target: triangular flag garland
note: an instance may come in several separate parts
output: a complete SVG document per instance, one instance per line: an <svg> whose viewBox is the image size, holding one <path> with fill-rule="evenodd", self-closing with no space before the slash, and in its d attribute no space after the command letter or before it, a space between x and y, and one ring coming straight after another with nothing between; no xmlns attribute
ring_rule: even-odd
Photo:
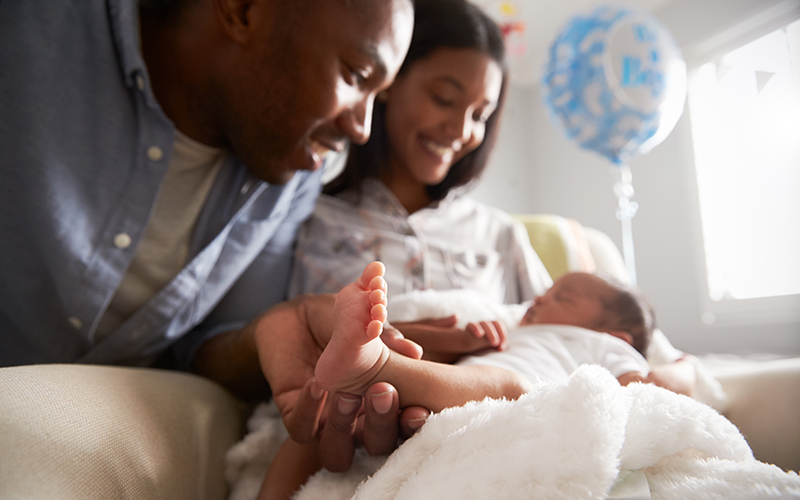
<svg viewBox="0 0 800 500"><path fill-rule="evenodd" d="M755 74L758 94L760 94L771 79L775 76L776 72L759 71L755 71Z"/></svg>

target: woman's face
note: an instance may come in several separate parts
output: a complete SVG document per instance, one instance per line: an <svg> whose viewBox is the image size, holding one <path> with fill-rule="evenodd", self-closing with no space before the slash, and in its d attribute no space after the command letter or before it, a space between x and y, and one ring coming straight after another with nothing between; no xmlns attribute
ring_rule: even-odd
<svg viewBox="0 0 800 500"><path fill-rule="evenodd" d="M456 49L442 47L414 63L397 79L387 92L386 127L392 149L391 164L393 176L404 175L414 182L427 186L439 184L445 177L453 164L478 147L484 139L486 122L497 106L503 78L500 66L486 54L474 49Z"/></svg>

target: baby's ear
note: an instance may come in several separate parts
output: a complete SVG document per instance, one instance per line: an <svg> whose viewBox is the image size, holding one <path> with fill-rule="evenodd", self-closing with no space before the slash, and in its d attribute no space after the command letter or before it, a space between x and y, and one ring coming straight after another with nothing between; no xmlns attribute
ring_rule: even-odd
<svg viewBox="0 0 800 500"><path fill-rule="evenodd" d="M633 347L633 335L628 332L624 331L607 331L608 334L621 339L626 342Z"/></svg>

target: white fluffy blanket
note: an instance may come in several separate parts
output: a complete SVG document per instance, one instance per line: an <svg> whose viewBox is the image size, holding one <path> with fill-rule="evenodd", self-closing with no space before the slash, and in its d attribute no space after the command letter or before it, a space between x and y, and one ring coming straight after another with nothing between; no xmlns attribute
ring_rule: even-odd
<svg viewBox="0 0 800 500"><path fill-rule="evenodd" d="M385 461L359 454L353 470L346 474L317 473L295 497L302 500L363 499L528 499L605 499L621 471L643 470L653 499L757 499L800 498L800 476L754 460L750 449L736 427L709 406L651 385L634 384L623 389L605 368L584 365L572 375L567 385L544 384L516 401L484 400L432 416L417 436L410 439ZM264 405L251 420L251 435L231 449L227 457L227 473L233 487L232 500L254 499L268 463L285 434L275 411Z"/></svg>
<svg viewBox="0 0 800 500"><path fill-rule="evenodd" d="M800 498L800 476L755 460L746 442L735 426L708 405L654 386L637 384L622 388L608 371L598 366L582 366L571 377L566 385L541 383L536 390L515 401L485 399L432 416L417 435L407 441L389 457L370 457L359 450L353 468L346 474L317 473L295 496L299 500L375 499L440 500L448 498L469 499L569 499L640 498L669 499L745 499ZM226 458L226 476L232 488L231 500L254 500L268 466L286 434L274 405L261 405L249 421L249 434L230 450ZM423 301L390 302L390 313L395 309L394 321L435 316L452 309L432 301L429 293ZM615 482L631 472L646 476L650 496L616 496ZM472 315L495 315L501 312L491 307L479 311L473 303ZM452 306L464 305L464 297L449 296ZM464 316L464 320L492 319ZM521 316L523 309L511 313Z"/></svg>

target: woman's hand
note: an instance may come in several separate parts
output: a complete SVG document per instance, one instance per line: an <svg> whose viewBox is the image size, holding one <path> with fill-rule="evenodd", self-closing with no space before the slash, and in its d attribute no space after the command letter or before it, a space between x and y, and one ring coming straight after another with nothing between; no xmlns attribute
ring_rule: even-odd
<svg viewBox="0 0 800 500"><path fill-rule="evenodd" d="M508 331L503 321L486 321L468 324L462 329L457 327L457 317L453 315L447 317L422 320L414 322L396 322L391 324L396 328L408 339L412 340L421 346L423 350L423 359L440 362L450 363L454 362L463 355L489 348L504 350L507 346Z"/></svg>

